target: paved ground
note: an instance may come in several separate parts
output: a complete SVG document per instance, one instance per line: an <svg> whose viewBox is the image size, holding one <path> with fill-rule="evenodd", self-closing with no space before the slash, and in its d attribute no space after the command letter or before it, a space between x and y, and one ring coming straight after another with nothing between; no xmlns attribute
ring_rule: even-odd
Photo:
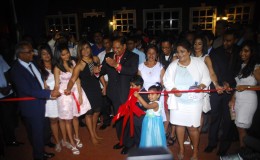
<svg viewBox="0 0 260 160"><path fill-rule="evenodd" d="M46 147L46 151L55 153L56 154L51 160L125 160L127 157L127 155L121 155L119 150L115 150L111 148L117 141L115 129L111 127L106 128L108 129L102 130L98 130L99 135L103 137L104 139L101 144L95 146L91 143L88 132L87 133L87 128L80 128L80 136L82 140L84 145L80 152L81 152L79 156L72 155L71 151L63 147L61 153L57 153L52 149ZM6 160L32 160L31 147L27 139L25 130L23 125L19 125L21 126L17 129L17 137L19 141L25 142L25 144L21 146L17 147L8 147L6 150ZM200 160L216 160L220 158L216 154L217 150L210 154L203 153L203 151L207 144L207 134L202 134L199 149L200 152L199 155ZM177 157L178 147L177 143L173 146L169 147L169 148L173 155L175 160ZM191 149L189 145L186 146L185 160L189 160L191 156ZM229 153L233 153L237 150L239 145L238 142L234 142L229 152Z"/></svg>

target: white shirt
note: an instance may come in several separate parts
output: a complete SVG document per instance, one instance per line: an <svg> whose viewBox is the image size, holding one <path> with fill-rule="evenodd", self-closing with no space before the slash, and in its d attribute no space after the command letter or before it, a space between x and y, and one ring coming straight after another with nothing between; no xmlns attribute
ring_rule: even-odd
<svg viewBox="0 0 260 160"><path fill-rule="evenodd" d="M7 87L8 84L7 83L4 73L8 71L10 68L9 66L3 58L1 54L0 56L0 87L2 88ZM7 95L2 95L4 94L0 93L0 98L6 97ZM11 90L8 95L10 95L10 94L14 92Z"/></svg>
<svg viewBox="0 0 260 160"><path fill-rule="evenodd" d="M34 75L29 67L30 63L31 64L34 74L35 72L36 77L40 83L42 87L43 90L44 88L44 84L42 78L41 80L41 75L37 68L35 66L32 62L27 63L18 58L19 63L23 66L34 76Z"/></svg>

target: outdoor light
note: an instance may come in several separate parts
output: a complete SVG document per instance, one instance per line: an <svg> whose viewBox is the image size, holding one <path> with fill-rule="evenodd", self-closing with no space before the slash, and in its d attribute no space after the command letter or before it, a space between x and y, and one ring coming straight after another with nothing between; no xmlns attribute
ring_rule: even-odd
<svg viewBox="0 0 260 160"><path fill-rule="evenodd" d="M113 22L113 21L110 21L109 23L112 27L114 23Z"/></svg>
<svg viewBox="0 0 260 160"><path fill-rule="evenodd" d="M228 20L228 17L217 17L217 21L220 20Z"/></svg>

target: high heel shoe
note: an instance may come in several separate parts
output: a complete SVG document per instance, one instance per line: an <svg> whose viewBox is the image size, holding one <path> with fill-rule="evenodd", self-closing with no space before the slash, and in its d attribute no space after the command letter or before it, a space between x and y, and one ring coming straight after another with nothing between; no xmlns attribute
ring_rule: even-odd
<svg viewBox="0 0 260 160"><path fill-rule="evenodd" d="M72 153L75 155L79 155L80 153L80 152L76 146L71 146Z"/></svg>
<svg viewBox="0 0 260 160"><path fill-rule="evenodd" d="M75 134L74 136L74 140L76 141L76 145L78 148L82 148L83 146L83 145L80 140L81 139L76 138Z"/></svg>
<svg viewBox="0 0 260 160"><path fill-rule="evenodd" d="M176 140L176 136L172 137L169 137L168 141L167 142L167 146L171 146L174 145L174 144Z"/></svg>
<svg viewBox="0 0 260 160"><path fill-rule="evenodd" d="M69 142L62 140L61 139L61 143L63 147L67 147L65 148L71 149L71 144Z"/></svg>
<svg viewBox="0 0 260 160"><path fill-rule="evenodd" d="M61 147L60 142L55 145L55 150L56 152L60 152L61 151Z"/></svg>

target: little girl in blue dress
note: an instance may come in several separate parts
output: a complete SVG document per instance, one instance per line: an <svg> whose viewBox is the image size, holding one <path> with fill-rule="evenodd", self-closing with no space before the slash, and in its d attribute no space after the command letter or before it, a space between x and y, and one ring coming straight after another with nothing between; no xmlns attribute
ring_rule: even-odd
<svg viewBox="0 0 260 160"><path fill-rule="evenodd" d="M160 96L160 93L157 93L162 90L162 86L158 83L158 84L151 86L148 90L148 92L152 92L148 94L148 100L149 98L150 102L148 105L144 100L141 96L140 96L138 92L135 92L134 95L145 108L147 108L146 114L143 120L142 127L140 144L139 147L164 147L166 148L167 146L164 128L162 116L161 117L163 107L159 100ZM154 92L156 93L151 93Z"/></svg>

